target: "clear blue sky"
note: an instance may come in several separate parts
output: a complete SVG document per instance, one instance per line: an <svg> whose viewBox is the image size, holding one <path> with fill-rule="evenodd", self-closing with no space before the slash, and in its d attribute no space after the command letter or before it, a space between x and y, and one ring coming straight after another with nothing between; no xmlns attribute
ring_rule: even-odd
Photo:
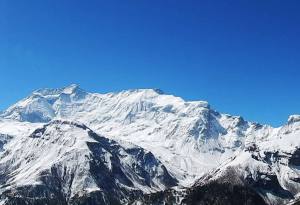
<svg viewBox="0 0 300 205"><path fill-rule="evenodd" d="M77 82L84 90L101 92L116 91L131 88L160 88L166 92L191 100L207 100L218 111L244 116L247 119L277 126L285 122L291 113L300 113L300 0L294 0L218 0L207 1L151 0L108 1L94 0L85 1L81 0L18 0L0 0L0 111L27 95L33 90L44 87L59 87Z"/></svg>

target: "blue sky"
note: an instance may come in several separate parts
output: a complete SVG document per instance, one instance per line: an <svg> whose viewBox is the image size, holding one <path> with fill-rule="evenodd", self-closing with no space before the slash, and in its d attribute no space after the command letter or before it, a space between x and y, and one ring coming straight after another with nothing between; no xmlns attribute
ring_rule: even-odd
<svg viewBox="0 0 300 205"><path fill-rule="evenodd" d="M0 111L27 95L33 90L44 87L61 87L75 82L85 90L102 93L132 88L158 88L188 100L206 100L219 111L243 116L249 120L272 124L276 126L286 122L288 115L300 112L300 25L300 1L296 0L283 1L239 0L186 1L172 0L149 0L110 1L92 0L86 1L72 0L36 0L20 1L1 0L0 8Z"/></svg>

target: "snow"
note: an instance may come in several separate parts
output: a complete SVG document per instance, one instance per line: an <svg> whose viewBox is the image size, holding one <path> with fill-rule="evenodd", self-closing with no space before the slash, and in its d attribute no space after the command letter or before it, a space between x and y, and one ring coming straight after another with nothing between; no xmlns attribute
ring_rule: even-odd
<svg viewBox="0 0 300 205"><path fill-rule="evenodd" d="M36 129L53 120L62 120L75 121L79 124L83 123L99 134L117 141L123 148L128 149L139 146L149 151L166 166L169 171L182 185L187 186L193 183L196 179L218 167L222 167L216 178L225 173L226 168L235 167L242 172L245 167L254 175L258 171L270 173L269 165L264 162L253 159L252 154L263 158L267 152L293 153L300 145L300 115L293 115L289 117L287 124L277 128L246 121L242 117L216 112L206 101L186 101L182 98L167 94L157 89L143 89L127 90L116 93L88 93L74 84L64 88L54 89L42 89L35 91L29 96L4 111L0 119L0 134L7 134L21 138L6 145L6 150L15 147L20 151L24 143L23 137L27 136ZM51 164L55 164L58 159L65 159L57 154L61 151L63 143L64 152L68 153L74 151L83 156L89 153L85 143L93 139L73 129L68 130L66 125L60 125L60 128L65 129L64 139L55 146L45 145L52 152L46 153L37 151L44 160L37 162L34 166L23 165L24 172L22 176L18 176L13 183L33 183L41 169L48 169ZM290 177L298 175L299 170L291 169L282 158L280 161L286 165L278 165L271 172L277 175L280 180L280 185L284 187L290 183ZM84 184L88 184L85 188L78 186L76 190L81 188L89 190L97 189L90 178L77 180ZM108 169L112 171L112 166L109 162L111 157L110 152L103 155ZM136 158L132 156L127 156L121 159L124 164L132 164ZM134 181L135 186L145 191L154 191ZM250 153L247 149L254 144L257 146L258 152ZM28 146L32 149L41 144L35 144L35 139L31 139ZM157 166L154 173L159 174L162 170ZM72 160L86 161L85 159L76 157ZM158 189L163 189L163 185L157 182ZM53 136L52 132L47 136ZM52 142L52 138L47 139Z"/></svg>
<svg viewBox="0 0 300 205"><path fill-rule="evenodd" d="M26 136L30 134L37 128L43 125L41 124L43 123L36 123L20 122L15 120L5 119L1 119L0 117L0 134L4 134L12 136Z"/></svg>
<svg viewBox="0 0 300 205"><path fill-rule="evenodd" d="M43 136L44 136L42 141L37 138L32 138L24 137L15 141L15 143L11 143L5 148L9 150L13 150L13 153L1 159L0 163L5 163L12 159L10 157L14 157L19 160L14 163L20 167L14 171L16 174L14 178L9 182L19 186L24 185L28 185L38 183L39 175L42 170L50 169L52 165L56 163L59 160L64 159L63 154L68 153L75 151L79 153L77 154L82 157L88 154L88 150L86 145L86 141L93 141L88 137L86 133L79 132L80 130L72 128L73 129L68 128L68 125L63 125L63 124L58 127L64 130L63 134L57 133L56 128L51 129L47 129ZM75 159L82 162L86 161L84 159L77 158ZM23 160L28 158L32 158L29 162ZM34 156L30 153L34 152ZM32 157L38 156L37 158L33 158ZM82 136L79 138L75 136ZM68 163L72 163L70 160ZM24 151L24 146L26 148Z"/></svg>
<svg viewBox="0 0 300 205"><path fill-rule="evenodd" d="M118 93L109 93L105 94L89 93L82 90L76 85L71 85L67 87L59 89L47 89L36 91L32 95L38 97L40 105L36 106L36 102L31 96L11 107L4 113L3 117L26 121L36 121L36 119L31 119L29 113L39 113L40 122L46 122L52 119L63 119L79 121L87 125L100 134L119 141L120 140L127 141L149 150L163 162L172 173L172 174L178 178L183 185L187 185L206 172L217 166L225 160L233 156L235 152L242 148L245 140L245 136L254 129L251 123L245 121L240 117L222 114L212 110L208 103L204 101L186 101L179 97L166 94L156 89L139 89L122 91Z"/></svg>
<svg viewBox="0 0 300 205"><path fill-rule="evenodd" d="M221 164L218 168L208 173L212 177L208 177L209 181L214 180L222 179L228 175L228 171L235 170L241 178L245 179L250 176L254 181L262 180L266 183L273 184L275 187L267 188L272 185L268 185L265 187L255 187L269 203L276 205L289 203L290 197L283 197L275 192L274 190L281 188L286 191L289 192L297 198L300 188L300 184L296 181L299 180L300 172L299 166L292 164L291 157L296 157L295 163L297 163L298 152L300 147L300 122L297 120L289 121L290 122L280 128L273 128L269 126L264 126L259 129L253 129L247 136L245 145L245 149L239 151L235 156ZM267 176L276 176L276 178L270 178ZM206 182L200 179L200 184ZM278 182L279 187L275 186Z"/></svg>
<svg viewBox="0 0 300 205"><path fill-rule="evenodd" d="M289 115L288 122L288 123L299 122L300 122L300 115L291 115L290 117Z"/></svg>
<svg viewBox="0 0 300 205"><path fill-rule="evenodd" d="M113 165L120 163L120 168L128 178L126 179L131 179L134 186L127 189L136 189L145 192L150 192L162 190L167 186L160 177L166 177L166 170L158 160L150 156L149 161L143 161L149 152L132 144L125 142L118 143L97 135L89 128L79 122L57 120L53 120L49 124L41 125L31 134L28 136L24 134L17 137L7 144L5 148L5 153L0 158L0 171L7 172L8 178L3 188L0 187L0 192L18 187L40 185L44 183L41 178L51 172L55 167L58 177L63 177L66 184L62 184L62 188L67 193L71 193L69 197L92 191L101 190L99 183L106 183L101 181L95 181L91 166L91 158L98 156L97 160L103 162L111 174L106 174L106 176L112 176L114 172ZM119 181L120 186L127 186L117 177L123 177L117 173L114 180ZM144 170L139 173L134 172L135 166L139 166ZM93 144L97 147L92 151L88 144ZM142 181L150 180L151 186L149 186ZM68 177L72 178L69 183ZM150 176L144 175L146 172ZM176 179L173 179L174 184ZM111 180L106 178L105 180Z"/></svg>

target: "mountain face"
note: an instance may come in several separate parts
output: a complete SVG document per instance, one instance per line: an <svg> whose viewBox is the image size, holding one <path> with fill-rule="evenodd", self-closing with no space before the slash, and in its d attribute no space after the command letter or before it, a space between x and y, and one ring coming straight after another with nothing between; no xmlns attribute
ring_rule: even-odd
<svg viewBox="0 0 300 205"><path fill-rule="evenodd" d="M99 94L95 93L87 93L74 84L68 87L60 89L43 89L35 91L28 97L7 109L2 115L3 118L25 122L40 123L48 122L54 119L62 119L79 121L85 124L98 133L112 139L117 139L130 142L138 145L150 151L161 160L177 179L184 185L191 183L196 178L211 169L217 166L230 157L243 146L246 135L252 132L258 125L254 123L247 122L240 117L232 116L219 113L211 109L207 102L199 101L187 102L180 98L164 94L161 90L145 89L141 89L125 91L118 93Z"/></svg>
<svg viewBox="0 0 300 205"><path fill-rule="evenodd" d="M254 134L256 137L263 133L262 137L256 139L249 136L245 144L245 148L241 152L211 171L206 173L191 186L180 190L173 189L152 194L145 195L134 203L143 202L143 204L161 204L165 203L196 204L230 204L234 205L243 204L251 205L260 204L270 204L274 205L289 204L296 204L299 197L300 185L300 137L300 120L299 116L291 116L287 124L279 128L271 130L268 129L263 131L259 129Z"/></svg>
<svg viewBox="0 0 300 205"><path fill-rule="evenodd" d="M140 89L104 94L86 92L75 84L61 89L40 89L10 107L0 115L0 186L1 200L6 204L125 204L272 204L296 203L299 197L300 187L299 167L300 163L300 116L296 115L290 116L286 125L278 128L246 121L242 117L219 113L211 108L206 101L185 101L181 98L166 94L156 89Z"/></svg>
<svg viewBox="0 0 300 205"><path fill-rule="evenodd" d="M66 121L55 120L37 129L29 136L13 139L16 142L7 144L2 152L0 160L0 174L1 198L9 204L95 204L96 202L100 204L121 204L144 192L161 190L169 187L177 185L177 180L172 177L161 162L155 158L153 154L141 148L128 143L121 144L114 141L98 135L86 126L78 123Z"/></svg>

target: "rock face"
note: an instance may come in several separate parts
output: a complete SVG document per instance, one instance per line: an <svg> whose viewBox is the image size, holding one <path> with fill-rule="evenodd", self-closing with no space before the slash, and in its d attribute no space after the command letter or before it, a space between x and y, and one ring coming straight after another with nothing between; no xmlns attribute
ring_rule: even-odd
<svg viewBox="0 0 300 205"><path fill-rule="evenodd" d="M166 94L156 89L139 89L105 94L89 93L74 85L58 89L39 89L0 114L0 204L126 204L261 204L296 204L300 195L300 115L291 115L286 125L276 128L246 121L242 117L219 113L211 108L206 101L185 101L181 98Z"/></svg>
<svg viewBox="0 0 300 205"><path fill-rule="evenodd" d="M162 190L168 187L177 185L177 180L172 177L161 162L154 157L152 153L128 143L124 143L123 146L116 142L98 135L86 126L82 124L66 121L56 120L37 129L30 135L17 140L16 142L6 147L0 159L0 172L1 198L9 204L121 204L139 195L144 192Z"/></svg>

